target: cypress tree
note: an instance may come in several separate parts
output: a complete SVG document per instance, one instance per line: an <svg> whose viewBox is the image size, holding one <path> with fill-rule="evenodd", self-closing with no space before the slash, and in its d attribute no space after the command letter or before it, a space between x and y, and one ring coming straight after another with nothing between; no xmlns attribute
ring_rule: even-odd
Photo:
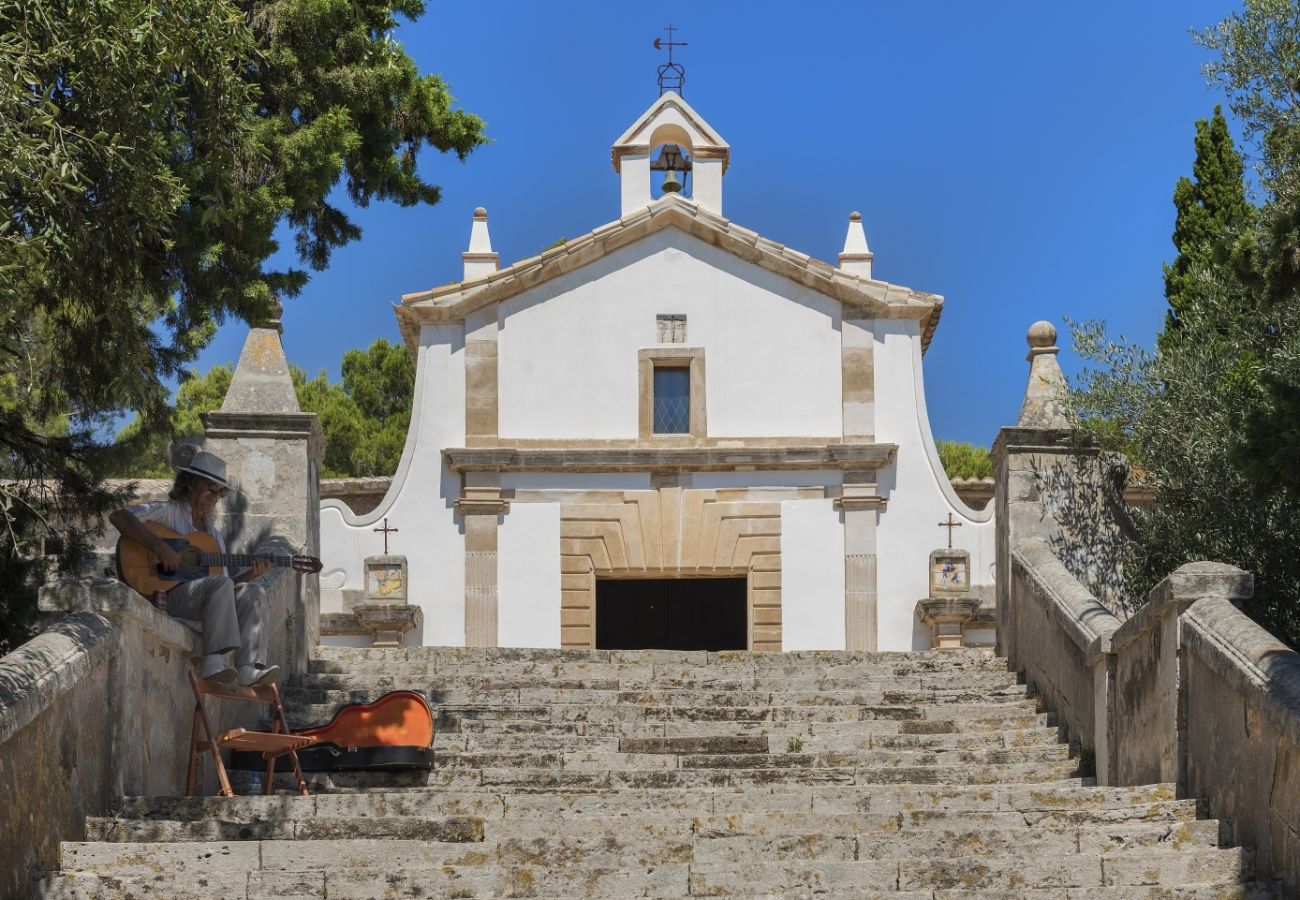
<svg viewBox="0 0 1300 900"><path fill-rule="evenodd" d="M1166 334L1177 328L1179 312L1186 305L1198 268L1222 262L1226 259L1228 248L1238 231L1252 221L1253 208L1246 199L1243 179L1244 167L1220 107L1216 105L1212 119L1196 121L1195 158L1192 169L1192 178L1180 177L1173 193L1176 217L1172 240L1179 253L1173 262L1164 266L1165 295L1170 307L1167 317Z"/></svg>

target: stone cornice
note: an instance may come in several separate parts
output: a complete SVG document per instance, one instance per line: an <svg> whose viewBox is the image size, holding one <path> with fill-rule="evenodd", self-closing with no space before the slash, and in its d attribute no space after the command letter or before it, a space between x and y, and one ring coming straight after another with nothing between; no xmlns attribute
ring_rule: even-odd
<svg viewBox="0 0 1300 900"><path fill-rule="evenodd" d="M202 414L206 439L250 437L280 440L306 440L311 457L319 462L324 456L324 435L316 413L261 412L224 412L218 410Z"/></svg>
<svg viewBox="0 0 1300 900"><path fill-rule="evenodd" d="M452 470L459 473L474 472L574 471L587 472L665 472L816 469L859 470L879 469L893 464L897 444L833 444L738 448L726 447L659 447L541 448L535 449L498 447L445 449L443 454Z"/></svg>
<svg viewBox="0 0 1300 900"><path fill-rule="evenodd" d="M414 354L421 325L463 321L470 313L590 264L649 235L673 226L728 253L854 308L861 315L873 318L920 320L923 351L928 348L943 308L943 297L849 273L764 237L675 194L670 194L637 211L547 251L481 277L403 296L396 309L400 329L409 348Z"/></svg>

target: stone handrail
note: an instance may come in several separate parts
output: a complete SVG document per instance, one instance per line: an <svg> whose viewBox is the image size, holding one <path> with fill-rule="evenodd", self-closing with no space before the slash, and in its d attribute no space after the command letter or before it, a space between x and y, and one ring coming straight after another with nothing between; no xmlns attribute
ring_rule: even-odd
<svg viewBox="0 0 1300 900"><path fill-rule="evenodd" d="M1123 623L1107 611L1067 570L1042 539L1022 539L1011 551L1010 607L1003 621L1015 631L1016 667L1035 688L1073 741L1095 753L1097 782L1115 786L1175 782L1180 796L1199 800L1205 813L1222 821L1232 843L1254 848L1260 873L1279 880L1290 895L1300 894L1300 656L1237 609L1253 595L1252 575L1229 565L1199 561L1179 568L1151 591L1145 604Z"/></svg>
<svg viewBox="0 0 1300 900"><path fill-rule="evenodd" d="M186 677L193 661L202 653L200 635L155 608L129 588L114 579L64 579L44 586L39 600L42 612L60 617L40 635L0 659L0 798L0 835L23 835L25 839L0 841L0 898L28 897L32 870L57 868L60 841L84 839L86 816L108 815L123 796L183 795L194 700ZM273 622L291 622L290 610L298 603L300 578L283 568L270 570L260 581L268 595ZM241 704L223 704L210 710L216 729L255 724L258 712ZM273 629L273 652L286 652L294 639L281 628Z"/></svg>
<svg viewBox="0 0 1300 900"><path fill-rule="evenodd" d="M1077 748L1091 749L1106 745L1109 726L1104 716L1099 716L1094 696L1108 689L1109 667L1097 663L1106 658L1120 621L1095 598L1040 539L1023 540L1012 552L1012 604L1004 623L1015 631L1018 651L1016 665L1047 708L1054 712L1067 740Z"/></svg>
<svg viewBox="0 0 1300 900"><path fill-rule="evenodd" d="M1072 574L1044 541L1033 539L1022 542L1012 553L1013 570L1045 605L1053 617L1080 650L1092 657L1098 653L1109 651L1111 638L1120 626L1120 620L1108 609Z"/></svg>

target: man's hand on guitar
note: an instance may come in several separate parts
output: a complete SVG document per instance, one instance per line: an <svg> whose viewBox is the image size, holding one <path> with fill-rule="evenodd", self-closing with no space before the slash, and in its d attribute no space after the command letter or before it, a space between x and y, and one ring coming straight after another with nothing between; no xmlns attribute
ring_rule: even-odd
<svg viewBox="0 0 1300 900"><path fill-rule="evenodd" d="M253 580L259 577L269 570L271 566L271 560L264 558L255 558L252 567L244 571L234 578L235 583L245 583Z"/></svg>
<svg viewBox="0 0 1300 900"><path fill-rule="evenodd" d="M181 567L181 559L179 554L169 545L160 539L154 551L163 570L170 573L176 572Z"/></svg>

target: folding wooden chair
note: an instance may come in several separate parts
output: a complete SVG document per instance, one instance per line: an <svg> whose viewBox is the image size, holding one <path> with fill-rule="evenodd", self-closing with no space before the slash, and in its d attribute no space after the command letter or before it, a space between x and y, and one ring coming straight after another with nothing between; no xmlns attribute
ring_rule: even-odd
<svg viewBox="0 0 1300 900"><path fill-rule="evenodd" d="M234 796L221 754L221 748L260 752L267 763L263 793L271 795L276 762L279 757L289 755L300 795L308 795L308 789L298 761L297 750L316 742L314 737L289 734L277 685L243 687L218 683L199 678L191 671L188 676L196 701L193 720L186 788L187 796L195 793L199 754L211 750L221 788L219 796ZM270 705L274 711L273 731L259 732L237 727L216 737L202 701L205 695L224 700L255 702Z"/></svg>

